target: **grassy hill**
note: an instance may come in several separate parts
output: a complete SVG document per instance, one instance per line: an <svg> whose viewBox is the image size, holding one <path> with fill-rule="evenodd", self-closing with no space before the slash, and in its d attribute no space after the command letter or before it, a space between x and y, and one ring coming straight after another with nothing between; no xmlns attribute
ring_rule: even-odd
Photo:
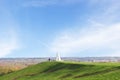
<svg viewBox="0 0 120 80"><path fill-rule="evenodd" d="M82 63L66 62L44 62L33 66L31 66L27 68L17 71L1 76L0 75L0 80L119 80L120 78L120 67L119 63Z"/></svg>

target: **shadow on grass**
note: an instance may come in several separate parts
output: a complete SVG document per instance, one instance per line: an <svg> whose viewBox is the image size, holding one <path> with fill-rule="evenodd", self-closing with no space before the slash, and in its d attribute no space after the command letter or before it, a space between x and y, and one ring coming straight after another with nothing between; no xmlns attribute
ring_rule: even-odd
<svg viewBox="0 0 120 80"><path fill-rule="evenodd" d="M103 74L115 71L120 70L120 66L116 67L115 67L108 69L104 70L91 73L88 73L76 76L73 78L79 78L83 77L92 76L100 74Z"/></svg>
<svg viewBox="0 0 120 80"><path fill-rule="evenodd" d="M77 64L63 63L59 62L55 65L51 66L42 72L45 73L50 73L58 71L63 69L70 70L75 71L73 70L84 68L85 66L89 67L93 67L95 65L87 65L81 64Z"/></svg>

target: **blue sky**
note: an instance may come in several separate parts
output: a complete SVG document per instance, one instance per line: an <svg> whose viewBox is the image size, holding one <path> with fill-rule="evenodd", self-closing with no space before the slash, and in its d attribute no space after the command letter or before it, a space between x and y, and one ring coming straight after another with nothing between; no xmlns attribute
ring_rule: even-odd
<svg viewBox="0 0 120 80"><path fill-rule="evenodd" d="M0 57L53 57L55 56L57 52L61 54L61 56L68 57L88 57L97 56L95 57L104 56L120 56L120 1L118 0L0 0Z"/></svg>

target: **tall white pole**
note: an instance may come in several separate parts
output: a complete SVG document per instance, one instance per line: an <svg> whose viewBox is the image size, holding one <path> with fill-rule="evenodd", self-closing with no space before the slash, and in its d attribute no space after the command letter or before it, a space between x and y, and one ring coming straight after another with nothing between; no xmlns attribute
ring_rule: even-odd
<svg viewBox="0 0 120 80"><path fill-rule="evenodd" d="M56 61L61 61L61 58L58 52L57 51L56 57Z"/></svg>

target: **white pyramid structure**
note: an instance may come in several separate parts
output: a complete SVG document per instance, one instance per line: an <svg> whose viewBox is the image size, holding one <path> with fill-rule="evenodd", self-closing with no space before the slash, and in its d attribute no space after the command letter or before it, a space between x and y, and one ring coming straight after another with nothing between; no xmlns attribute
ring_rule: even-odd
<svg viewBox="0 0 120 80"><path fill-rule="evenodd" d="M56 55L56 61L62 61L60 56L58 52Z"/></svg>

